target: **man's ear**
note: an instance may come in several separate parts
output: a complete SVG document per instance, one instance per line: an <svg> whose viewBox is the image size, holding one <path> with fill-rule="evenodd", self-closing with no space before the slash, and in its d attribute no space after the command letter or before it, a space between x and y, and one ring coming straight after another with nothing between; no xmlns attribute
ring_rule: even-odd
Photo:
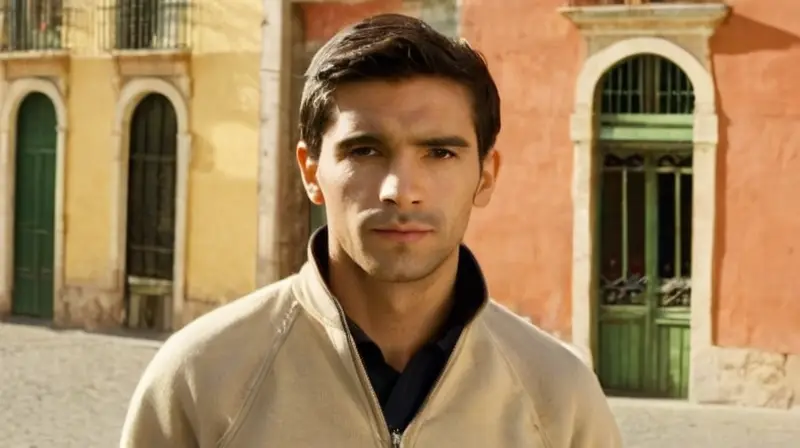
<svg viewBox="0 0 800 448"><path fill-rule="evenodd" d="M324 205L324 198L318 183L317 176L319 162L318 157L311 154L308 147L304 141L299 141L296 148L296 158L306 192L309 199L315 205Z"/></svg>
<svg viewBox="0 0 800 448"><path fill-rule="evenodd" d="M491 198L496 185L496 182L500 167L501 160L500 155L495 149L491 149L484 158L481 170L479 183L475 193L473 202L474 206L481 208L487 206Z"/></svg>

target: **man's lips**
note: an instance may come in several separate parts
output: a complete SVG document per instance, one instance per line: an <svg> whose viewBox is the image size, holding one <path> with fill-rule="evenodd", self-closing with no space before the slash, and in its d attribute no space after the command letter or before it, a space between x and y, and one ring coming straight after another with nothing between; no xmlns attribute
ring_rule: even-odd
<svg viewBox="0 0 800 448"><path fill-rule="evenodd" d="M383 229L374 229L373 232L383 238L399 242L412 242L417 241L432 233L432 230L420 228L387 228Z"/></svg>

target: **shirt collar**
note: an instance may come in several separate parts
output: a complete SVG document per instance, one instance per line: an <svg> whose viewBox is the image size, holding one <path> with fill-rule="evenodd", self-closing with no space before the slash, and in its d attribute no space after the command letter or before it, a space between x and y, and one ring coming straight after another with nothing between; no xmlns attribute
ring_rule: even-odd
<svg viewBox="0 0 800 448"><path fill-rule="evenodd" d="M454 306L440 333L432 342L442 350L448 352L452 350L465 326L476 317L479 311L488 300L487 286L481 270L473 253L462 243L459 247L459 259L454 294ZM328 239L327 226L323 226L311 236L308 248L308 262L299 275L305 280L300 286L300 298L306 307L311 306L312 312L326 323L344 327L337 302L327 286L328 266ZM352 322L345 318L356 344L371 342L368 336Z"/></svg>

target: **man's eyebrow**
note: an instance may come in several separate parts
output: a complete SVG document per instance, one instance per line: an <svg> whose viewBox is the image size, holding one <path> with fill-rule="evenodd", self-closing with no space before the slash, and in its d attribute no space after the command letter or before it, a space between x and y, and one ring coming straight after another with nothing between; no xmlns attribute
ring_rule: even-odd
<svg viewBox="0 0 800 448"><path fill-rule="evenodd" d="M469 142L465 139L456 135L451 135L449 136L442 136L419 139L414 141L415 146L430 147L438 147L461 148L469 148L470 146Z"/></svg>
<svg viewBox="0 0 800 448"><path fill-rule="evenodd" d="M412 141L413 145L419 147L434 148L438 147L449 148L468 148L472 145L464 138L456 135L446 135L444 136L438 136L415 139ZM385 139L379 134L368 132L363 132L350 135L338 142L336 146L339 151L362 146L385 146Z"/></svg>
<svg viewBox="0 0 800 448"><path fill-rule="evenodd" d="M384 141L379 135L372 133L368 133L359 133L350 135L337 143L337 149L343 149L352 148L360 146L373 146L382 145Z"/></svg>

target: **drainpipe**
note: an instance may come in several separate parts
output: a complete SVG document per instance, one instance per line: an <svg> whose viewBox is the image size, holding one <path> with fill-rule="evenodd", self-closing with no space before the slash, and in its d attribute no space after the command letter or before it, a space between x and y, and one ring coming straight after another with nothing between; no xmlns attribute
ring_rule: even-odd
<svg viewBox="0 0 800 448"><path fill-rule="evenodd" d="M260 121L258 167L258 226L257 241L256 286L261 287L279 280L281 270L280 249L281 193L283 158L291 154L290 148L291 130L290 126L291 90L291 59L292 41L291 0L263 0L262 41L260 72Z"/></svg>

